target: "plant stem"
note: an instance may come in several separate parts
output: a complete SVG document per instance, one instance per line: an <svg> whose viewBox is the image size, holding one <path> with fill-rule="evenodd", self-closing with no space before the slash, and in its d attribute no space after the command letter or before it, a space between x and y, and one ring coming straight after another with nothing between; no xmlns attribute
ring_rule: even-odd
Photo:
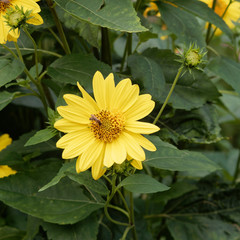
<svg viewBox="0 0 240 240"><path fill-rule="evenodd" d="M65 53L67 54L71 54L71 53L66 37L64 32L63 29L62 25L59 19L55 9L55 2L54 4L52 0L46 0L52 14L58 30L62 44L63 44Z"/></svg>
<svg viewBox="0 0 240 240"><path fill-rule="evenodd" d="M126 228L122 237L122 238L119 239L121 240L125 240L129 231L130 231L133 226L130 226Z"/></svg>
<svg viewBox="0 0 240 240"><path fill-rule="evenodd" d="M127 56L131 55L132 49L132 35L133 34L129 33L128 34L125 47L123 56L120 69L120 72L122 72L124 68L124 65L127 59Z"/></svg>
<svg viewBox="0 0 240 240"><path fill-rule="evenodd" d="M110 66L112 66L111 52L110 45L108 30L109 29L101 27L101 33L102 37L101 42L101 61L102 61L109 65Z"/></svg>
<svg viewBox="0 0 240 240"><path fill-rule="evenodd" d="M108 194L107 200L104 207L104 212L106 216L109 220L115 224L123 226L125 226L129 227L129 224L127 223L125 223L112 219L108 212L108 208L111 200L115 194L116 190L117 190L116 187L116 179L117 175L113 176L113 178L111 182L112 188L111 194L109 196Z"/></svg>
<svg viewBox="0 0 240 240"><path fill-rule="evenodd" d="M208 25L206 37L206 43L208 43L209 39L209 38L211 31L212 24L210 22ZM217 1L218 0L213 0L212 9L214 11Z"/></svg>
<svg viewBox="0 0 240 240"><path fill-rule="evenodd" d="M134 211L134 203L133 194L134 193L130 192L130 224L132 227L132 229L133 239L136 240L138 239L137 236L135 224Z"/></svg>
<svg viewBox="0 0 240 240"><path fill-rule="evenodd" d="M184 67L182 64L178 70L177 74L175 78L171 88L161 108L158 114L153 122L153 124L157 124L156 123L160 117L164 109L168 102L175 87L181 73Z"/></svg>
<svg viewBox="0 0 240 240"><path fill-rule="evenodd" d="M212 39L213 38L215 33L218 28L216 26L214 30L211 35L210 37L209 35L209 38L207 42L208 45ZM221 17L222 19L224 17L226 13L232 2L231 0L230 0L228 4Z"/></svg>
<svg viewBox="0 0 240 240"><path fill-rule="evenodd" d="M240 156L239 154L238 160L236 166L235 172L233 178L232 185L235 185L239 174L240 164Z"/></svg>
<svg viewBox="0 0 240 240"><path fill-rule="evenodd" d="M15 47L18 54L20 60L24 65L25 66L24 71L25 73L29 78L32 82L37 88L39 92L39 97L43 104L44 108L47 114L47 103L41 82L39 82L36 80L35 80L26 67L20 50L18 45L15 41L14 43ZM15 53L14 55L16 56Z"/></svg>
<svg viewBox="0 0 240 240"><path fill-rule="evenodd" d="M135 7L135 9L137 12L139 8L141 4L141 2L143 0L137 0Z"/></svg>
<svg viewBox="0 0 240 240"><path fill-rule="evenodd" d="M23 27L24 32L26 33L28 37L32 42L34 47L35 53L34 52L35 57L35 61L36 73L36 78L38 79L39 74L38 67L38 58L37 45L35 41L32 37L30 33L29 32L26 27Z"/></svg>
<svg viewBox="0 0 240 240"><path fill-rule="evenodd" d="M61 40L54 31L50 28L48 28L48 29L54 37L59 44L60 44L63 49L64 49L64 46Z"/></svg>

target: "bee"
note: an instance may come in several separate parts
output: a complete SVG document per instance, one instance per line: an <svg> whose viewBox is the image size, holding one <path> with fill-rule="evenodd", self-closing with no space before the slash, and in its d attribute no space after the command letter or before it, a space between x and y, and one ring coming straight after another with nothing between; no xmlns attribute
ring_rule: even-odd
<svg viewBox="0 0 240 240"><path fill-rule="evenodd" d="M90 115L92 116L88 119L91 120L96 121L99 125L100 126L102 124L100 120L93 114Z"/></svg>
<svg viewBox="0 0 240 240"><path fill-rule="evenodd" d="M0 2L7 4L10 4L10 1L8 0L0 0Z"/></svg>

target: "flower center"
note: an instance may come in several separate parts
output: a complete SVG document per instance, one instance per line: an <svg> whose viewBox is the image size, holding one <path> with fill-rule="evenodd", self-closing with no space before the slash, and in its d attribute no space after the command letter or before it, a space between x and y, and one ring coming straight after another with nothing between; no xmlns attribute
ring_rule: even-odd
<svg viewBox="0 0 240 240"><path fill-rule="evenodd" d="M111 113L110 111L106 110L102 110L102 111L96 114L92 114L90 118L91 122L90 124L90 128L96 138L101 140L105 142L111 142L115 139L118 138L122 131L123 130L125 121L122 115L118 113Z"/></svg>
<svg viewBox="0 0 240 240"><path fill-rule="evenodd" d="M11 5L11 0L0 0L0 13L2 13L6 11L6 9L8 9Z"/></svg>

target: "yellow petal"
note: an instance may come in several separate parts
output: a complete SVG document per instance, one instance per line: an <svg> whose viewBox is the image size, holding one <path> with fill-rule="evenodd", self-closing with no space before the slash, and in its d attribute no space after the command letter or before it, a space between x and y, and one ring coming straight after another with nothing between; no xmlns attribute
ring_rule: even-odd
<svg viewBox="0 0 240 240"><path fill-rule="evenodd" d="M12 38L18 39L20 35L20 32L18 28L17 29L11 30L9 32L9 36L10 34Z"/></svg>
<svg viewBox="0 0 240 240"><path fill-rule="evenodd" d="M41 11L41 10L38 4L33 0L18 0L13 3L21 9L23 7L24 12L28 10L32 11L33 13L37 13Z"/></svg>
<svg viewBox="0 0 240 240"><path fill-rule="evenodd" d="M95 140L83 153L77 160L76 167L78 173L86 170L92 166L96 161L101 161L101 159L99 159L99 157L102 153L103 150L104 152L104 142L97 140Z"/></svg>
<svg viewBox="0 0 240 240"><path fill-rule="evenodd" d="M85 99L76 95L72 94L65 94L63 97L67 104L74 107L78 108L80 111L84 111L87 115L91 116L91 114L95 114L96 112L96 111L93 105Z"/></svg>
<svg viewBox="0 0 240 240"><path fill-rule="evenodd" d="M64 148L76 141L80 141L78 140L82 138L80 137L85 134L89 134L90 135L92 134L90 130L87 128L80 131L76 131L72 132L66 134L57 141L56 146L59 148Z"/></svg>
<svg viewBox="0 0 240 240"><path fill-rule="evenodd" d="M7 36L10 29L6 24L5 21L6 21L3 15L3 14L0 13L0 44L5 44L7 40Z"/></svg>
<svg viewBox="0 0 240 240"><path fill-rule="evenodd" d="M29 18L26 22L30 24L36 25L40 25L43 24L43 20L41 16L37 13L33 14L30 15L30 20Z"/></svg>
<svg viewBox="0 0 240 240"><path fill-rule="evenodd" d="M55 128L62 132L66 133L75 131L80 130L87 128L87 125L81 124L67 120L68 119L61 119L57 121L56 121L54 125Z"/></svg>
<svg viewBox="0 0 240 240"><path fill-rule="evenodd" d="M8 34L7 39L7 41L12 41L17 42L17 38L12 37L10 34Z"/></svg>
<svg viewBox="0 0 240 240"><path fill-rule="evenodd" d="M139 170L143 169L142 162L141 161L133 160L130 162L132 166Z"/></svg>
<svg viewBox="0 0 240 240"><path fill-rule="evenodd" d="M128 155L132 157L133 159L141 161L145 160L145 153L141 146L140 145L131 135L126 132L122 132L121 136L119 137L123 138L121 140L125 143L125 147Z"/></svg>
<svg viewBox="0 0 240 240"><path fill-rule="evenodd" d="M99 111L99 108L97 104L91 96L85 91L81 85L77 82L77 85L82 94L84 99L85 99L93 106L96 111Z"/></svg>
<svg viewBox="0 0 240 240"><path fill-rule="evenodd" d="M91 114L90 116L89 113L88 113L79 108L72 106L61 106L57 108L57 110L61 116L67 119L67 120L82 124L89 124L90 122L89 118L90 118Z"/></svg>
<svg viewBox="0 0 240 240"><path fill-rule="evenodd" d="M125 161L127 156L126 149L124 144L121 140L121 138L119 138L115 140L111 143L106 143L111 145L111 159L112 159L114 163L121 164ZM111 166L106 166L109 167Z"/></svg>
<svg viewBox="0 0 240 240"><path fill-rule="evenodd" d="M160 129L159 127L153 124L144 122L134 121L127 121L125 125L125 129L131 132L143 134L149 134L159 131Z"/></svg>
<svg viewBox="0 0 240 240"><path fill-rule="evenodd" d="M96 180L98 179L106 172L107 168L103 165L103 161L105 152L105 144L103 148L103 149L100 155L99 154L99 159L94 163L91 170L93 178Z"/></svg>
<svg viewBox="0 0 240 240"><path fill-rule="evenodd" d="M104 166L109 167L111 167L114 163L113 159L112 158L112 148L110 143L108 144L106 144L105 151L104 159L103 162Z"/></svg>
<svg viewBox="0 0 240 240"><path fill-rule="evenodd" d="M110 110L110 107L114 91L115 88L114 77L112 73L110 74L109 74L105 80L105 93L106 109L109 110Z"/></svg>
<svg viewBox="0 0 240 240"><path fill-rule="evenodd" d="M124 112L133 105L136 101L139 95L139 86L137 85L132 85L131 80L129 79L123 79L125 80L121 80L118 85L117 85L113 94L114 98L112 99L111 108L112 110L116 110L116 109L122 112Z"/></svg>
<svg viewBox="0 0 240 240"><path fill-rule="evenodd" d="M65 159L71 159L80 155L85 151L88 149L89 145L93 143L96 140L92 133L88 132L89 131L83 132L85 131L79 131L82 133L79 137L79 138L74 141L71 141L71 144L68 144L65 148L62 154L62 158Z"/></svg>
<svg viewBox="0 0 240 240"><path fill-rule="evenodd" d="M0 178L8 177L10 175L16 174L16 171L10 168L9 166L5 165L0 165Z"/></svg>
<svg viewBox="0 0 240 240"><path fill-rule="evenodd" d="M124 114L127 120L138 120L143 118L149 114L154 108L155 104L155 102L151 100L151 95L147 94L143 94L145 95L140 95L134 105L129 108Z"/></svg>
<svg viewBox="0 0 240 240"><path fill-rule="evenodd" d="M6 148L6 147L12 143L12 139L10 138L8 134L4 134L0 136L0 151L1 151Z"/></svg>
<svg viewBox="0 0 240 240"><path fill-rule="evenodd" d="M141 146L147 150L152 151L156 151L156 149L155 145L146 138L145 137L141 135L136 133L128 132L128 134L132 136Z"/></svg>
<svg viewBox="0 0 240 240"><path fill-rule="evenodd" d="M94 74L93 81L93 90L95 99L100 109L106 109L105 94L105 83L103 75L98 71Z"/></svg>

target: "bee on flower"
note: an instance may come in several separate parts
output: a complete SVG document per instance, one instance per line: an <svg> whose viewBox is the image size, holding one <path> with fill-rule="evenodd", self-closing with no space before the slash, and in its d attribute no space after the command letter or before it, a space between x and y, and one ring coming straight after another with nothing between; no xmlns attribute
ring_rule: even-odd
<svg viewBox="0 0 240 240"><path fill-rule="evenodd" d="M95 101L84 89L78 82L78 87L82 94L82 97L71 94L65 94L64 99L68 105L58 107L57 110L63 118L55 122L54 127L60 131L66 133L57 143L57 147L64 149L62 156L64 160L77 157L76 167L77 173L82 172L91 167L92 171L92 175L94 179L100 178L105 172L109 168L115 163L122 164L125 160L130 161L131 165L138 169L142 169L142 163L145 159L145 153L143 148L150 151L155 151L156 147L141 134L150 134L158 131L159 127L149 123L138 121L146 116L153 110L155 103L151 99L151 95L147 94L139 95L139 86L135 84L133 85L130 79L126 79L122 80L115 86L113 74L109 74L106 80L98 70L93 77L93 90Z"/></svg>

